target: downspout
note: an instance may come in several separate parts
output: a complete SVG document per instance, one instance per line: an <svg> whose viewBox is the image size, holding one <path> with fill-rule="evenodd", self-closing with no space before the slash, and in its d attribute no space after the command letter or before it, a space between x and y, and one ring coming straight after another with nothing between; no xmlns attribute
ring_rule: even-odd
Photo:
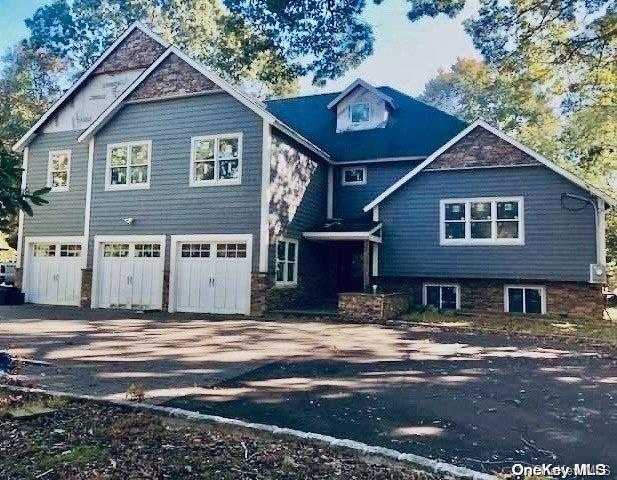
<svg viewBox="0 0 617 480"><path fill-rule="evenodd" d="M600 212L596 203L590 198L567 193L561 193L562 206L569 210L583 210L581 209L569 209L565 207L564 200L566 198L574 199L591 205L594 211L594 217L596 232L596 264L600 265L604 265L606 262L604 258L604 248L599 239L601 238L600 229L604 227L604 222L601 221L601 215L603 215L606 210L605 208Z"/></svg>

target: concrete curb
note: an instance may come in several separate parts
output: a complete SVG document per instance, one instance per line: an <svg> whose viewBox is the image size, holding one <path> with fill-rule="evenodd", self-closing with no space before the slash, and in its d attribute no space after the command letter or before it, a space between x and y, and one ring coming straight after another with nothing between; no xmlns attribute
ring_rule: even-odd
<svg viewBox="0 0 617 480"><path fill-rule="evenodd" d="M61 396L78 400L86 400L123 406L138 410L150 411L164 414L168 416L188 419L205 421L272 433L276 435L285 435L305 440L312 440L325 443L331 446L349 448L364 454L380 456L424 467L436 473L442 473L452 475L458 478L463 478L475 480L498 480L498 477L425 457L409 453L403 453L393 449L371 445L347 439L341 439L326 435L310 432L304 432L299 430L258 423L252 423L235 419L201 413L183 409L143 403L137 403L126 400L112 400L97 396L76 394L58 391L8 385L0 385L0 387L8 391L45 394L55 396Z"/></svg>

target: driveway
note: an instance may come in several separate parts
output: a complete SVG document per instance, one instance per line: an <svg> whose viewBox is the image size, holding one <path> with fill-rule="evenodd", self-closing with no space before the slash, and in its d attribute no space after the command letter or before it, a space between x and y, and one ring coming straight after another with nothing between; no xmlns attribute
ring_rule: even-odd
<svg viewBox="0 0 617 480"><path fill-rule="evenodd" d="M389 328L371 325L235 320L215 321L192 315L143 314L25 306L0 308L0 348L9 345L12 351L52 363L51 367L29 366L23 372L45 387L121 397L131 381L144 385L148 400L246 420L269 423L382 445L485 471L506 468L513 463L607 463L617 470L617 451L614 446L617 423L617 362L610 356L602 357L598 352L562 343L494 335L443 331L431 328Z"/></svg>

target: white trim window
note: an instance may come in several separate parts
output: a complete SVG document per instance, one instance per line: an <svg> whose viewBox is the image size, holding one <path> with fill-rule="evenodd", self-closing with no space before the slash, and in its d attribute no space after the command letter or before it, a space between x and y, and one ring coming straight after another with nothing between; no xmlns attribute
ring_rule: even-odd
<svg viewBox="0 0 617 480"><path fill-rule="evenodd" d="M371 117L371 104L368 102L356 102L349 105L349 112L350 122L355 125L369 122Z"/></svg>
<svg viewBox="0 0 617 480"><path fill-rule="evenodd" d="M481 197L465 199L444 199L440 201L440 245L524 245L524 202L523 197Z"/></svg>
<svg viewBox="0 0 617 480"><path fill-rule="evenodd" d="M58 151L50 151L49 154L48 165L47 186L53 191L69 191L70 174L71 150L60 150Z"/></svg>
<svg viewBox="0 0 617 480"><path fill-rule="evenodd" d="M242 133L206 136L191 137L190 186L196 186L240 184L242 168Z"/></svg>
<svg viewBox="0 0 617 480"><path fill-rule="evenodd" d="M359 167L348 167L342 168L341 175L341 182L343 186L360 185L365 185L367 180L367 169L364 165Z"/></svg>
<svg viewBox="0 0 617 480"><path fill-rule="evenodd" d="M546 306L546 287L534 285L504 285L504 311L508 313L539 314L545 314L547 309Z"/></svg>
<svg viewBox="0 0 617 480"><path fill-rule="evenodd" d="M147 189L150 187L151 165L151 155L152 145L151 141L136 141L113 144L108 144L107 149L106 180L105 190Z"/></svg>
<svg viewBox="0 0 617 480"><path fill-rule="evenodd" d="M439 310L460 310L460 286L456 284L425 283L423 286L423 305L435 308Z"/></svg>
<svg viewBox="0 0 617 480"><path fill-rule="evenodd" d="M275 281L278 286L297 285L298 265L298 241L291 239L281 239L276 241L276 264Z"/></svg>

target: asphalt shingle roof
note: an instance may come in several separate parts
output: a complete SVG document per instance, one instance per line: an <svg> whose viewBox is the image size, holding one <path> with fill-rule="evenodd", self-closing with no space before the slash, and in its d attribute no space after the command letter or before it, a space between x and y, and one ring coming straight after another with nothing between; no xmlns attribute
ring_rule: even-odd
<svg viewBox="0 0 617 480"><path fill-rule="evenodd" d="M390 87L378 87L380 91L393 98L397 108L391 113L386 127L368 130L336 133L336 109L327 109L328 104L341 92L266 101L267 109L275 116L330 155L333 160L341 162L393 157L420 156L428 156L466 127L466 123L458 119Z"/></svg>

